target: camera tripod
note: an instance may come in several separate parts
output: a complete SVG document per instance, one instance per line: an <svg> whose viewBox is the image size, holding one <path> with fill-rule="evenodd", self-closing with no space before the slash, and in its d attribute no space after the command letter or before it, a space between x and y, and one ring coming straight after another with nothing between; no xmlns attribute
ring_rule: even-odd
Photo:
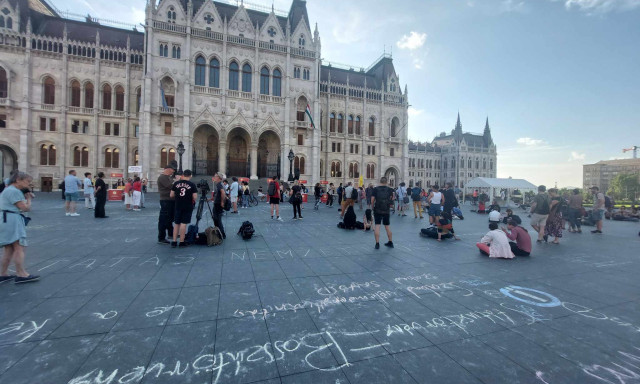
<svg viewBox="0 0 640 384"><path fill-rule="evenodd" d="M202 219L202 215L205 204L210 214L211 219L213 220L213 209L207 197L207 191L203 190L201 190L201 194L200 195L196 212L196 226L198 226L199 222Z"/></svg>

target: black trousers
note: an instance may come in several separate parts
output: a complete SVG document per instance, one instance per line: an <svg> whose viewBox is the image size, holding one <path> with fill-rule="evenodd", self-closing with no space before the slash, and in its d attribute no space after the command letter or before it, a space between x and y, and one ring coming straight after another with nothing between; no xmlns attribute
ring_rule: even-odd
<svg viewBox="0 0 640 384"><path fill-rule="evenodd" d="M94 217L97 218L104 218L105 216L105 208L107 197L108 196L104 195L98 194L96 197L96 202L94 210Z"/></svg>
<svg viewBox="0 0 640 384"><path fill-rule="evenodd" d="M158 240L164 240L167 236L172 238L173 234L173 223L175 211L175 202L171 200L160 200L160 211L158 221Z"/></svg>
<svg viewBox="0 0 640 384"><path fill-rule="evenodd" d="M224 227L222 221L223 212L223 208L219 206L216 204L213 211L213 218L214 226L216 226L220 231L224 239L225 237L226 239L226 235Z"/></svg>
<svg viewBox="0 0 640 384"><path fill-rule="evenodd" d="M301 210L301 203L295 203L291 205L293 205L293 208L294 218L298 216L298 217L302 217Z"/></svg>
<svg viewBox="0 0 640 384"><path fill-rule="evenodd" d="M328 193L328 197L327 200L326 205L331 206L333 205L333 199L334 201L333 195L329 194Z"/></svg>
<svg viewBox="0 0 640 384"><path fill-rule="evenodd" d="M531 254L517 247L517 244L514 242L509 242L511 249L515 256L528 256Z"/></svg>

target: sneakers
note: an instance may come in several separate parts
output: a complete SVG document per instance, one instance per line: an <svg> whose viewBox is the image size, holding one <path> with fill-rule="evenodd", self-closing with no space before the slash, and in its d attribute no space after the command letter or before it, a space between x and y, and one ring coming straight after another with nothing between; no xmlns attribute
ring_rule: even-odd
<svg viewBox="0 0 640 384"><path fill-rule="evenodd" d="M70 216L71 214L67 212L66 214L65 212L65 216Z"/></svg>
<svg viewBox="0 0 640 384"><path fill-rule="evenodd" d="M164 239L160 240L159 239L157 243L160 244L170 244L170 242L168 240Z"/></svg>
<svg viewBox="0 0 640 384"><path fill-rule="evenodd" d="M40 276L36 275L30 275L26 277L15 277L14 281L16 285L17 284L26 283L35 281L39 280Z"/></svg>
<svg viewBox="0 0 640 384"><path fill-rule="evenodd" d="M74 216L72 217L79 216L81 215L77 213L72 213L70 214L68 215L70 216Z"/></svg>
<svg viewBox="0 0 640 384"><path fill-rule="evenodd" d="M279 221L283 221L281 217L278 216L277 219Z"/></svg>
<svg viewBox="0 0 640 384"><path fill-rule="evenodd" d="M293 217L292 220L298 220L298 218L297 217Z"/></svg>
<svg viewBox="0 0 640 384"><path fill-rule="evenodd" d="M602 231L598 230L592 230L591 233L594 234L602 234Z"/></svg>
<svg viewBox="0 0 640 384"><path fill-rule="evenodd" d="M177 246L177 242L171 241L170 244L171 248L176 248Z"/></svg>
<svg viewBox="0 0 640 384"><path fill-rule="evenodd" d="M178 247L180 248L184 248L189 246L189 244L185 242L180 242L182 243L179 243Z"/></svg>
<svg viewBox="0 0 640 384"><path fill-rule="evenodd" d="M304 218L301 216L300 215L298 219L301 220Z"/></svg>
<svg viewBox="0 0 640 384"><path fill-rule="evenodd" d="M394 248L393 242L391 241L388 242L384 244L384 245L390 248Z"/></svg>
<svg viewBox="0 0 640 384"><path fill-rule="evenodd" d="M378 243L376 243L374 248L377 249L381 248L380 247L380 244Z"/></svg>

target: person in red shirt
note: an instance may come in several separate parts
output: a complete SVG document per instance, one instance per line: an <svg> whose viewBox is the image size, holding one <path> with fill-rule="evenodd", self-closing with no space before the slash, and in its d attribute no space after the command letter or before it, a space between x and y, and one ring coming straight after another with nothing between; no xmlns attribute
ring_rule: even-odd
<svg viewBox="0 0 640 384"><path fill-rule="evenodd" d="M142 185L140 177L135 177L132 188L133 190L132 195L133 211L140 211L141 198L142 194Z"/></svg>
<svg viewBox="0 0 640 384"><path fill-rule="evenodd" d="M274 210L278 221L282 221L279 214L279 205L281 198L280 185L277 180L277 176L273 176L273 177L269 184L267 191L268 196L270 205L270 210L271 218L274 219Z"/></svg>

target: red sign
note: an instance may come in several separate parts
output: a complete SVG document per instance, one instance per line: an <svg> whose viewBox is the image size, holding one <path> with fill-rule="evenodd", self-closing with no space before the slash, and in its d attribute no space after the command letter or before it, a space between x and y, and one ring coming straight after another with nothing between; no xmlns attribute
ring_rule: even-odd
<svg viewBox="0 0 640 384"><path fill-rule="evenodd" d="M329 183L329 181L325 180L320 181L320 184L323 185L328 185Z"/></svg>
<svg viewBox="0 0 640 384"><path fill-rule="evenodd" d="M249 178L243 177L237 179L239 180L237 181L242 182L249 182Z"/></svg>
<svg viewBox="0 0 640 384"><path fill-rule="evenodd" d="M112 173L111 172L110 177L115 178L122 178L123 176L123 174L121 173Z"/></svg>
<svg viewBox="0 0 640 384"><path fill-rule="evenodd" d="M111 189L109 190L108 191L108 200L111 201L120 201L122 200L123 192L125 191L118 189Z"/></svg>
<svg viewBox="0 0 640 384"><path fill-rule="evenodd" d="M307 184L307 180L299 180L299 183L302 184Z"/></svg>

